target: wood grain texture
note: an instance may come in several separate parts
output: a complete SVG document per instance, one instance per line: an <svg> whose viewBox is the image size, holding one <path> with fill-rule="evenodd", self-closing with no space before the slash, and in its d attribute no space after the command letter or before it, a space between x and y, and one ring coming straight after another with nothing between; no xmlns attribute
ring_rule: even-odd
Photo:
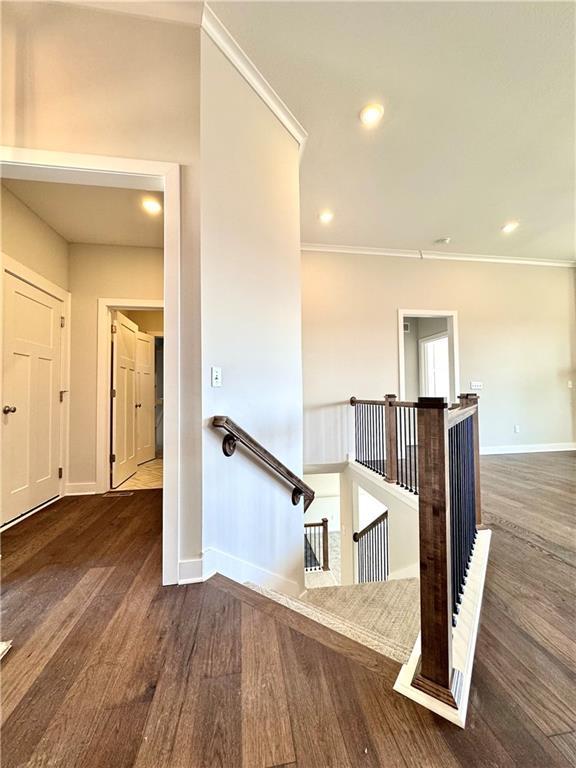
<svg viewBox="0 0 576 768"><path fill-rule="evenodd" d="M131 497L65 499L3 534L3 628L15 646L2 661L3 705L2 768L77 768L216 768L565 768L576 765L576 699L573 682L576 669L574 514L576 456L567 453L482 458L484 523L494 531L466 730L462 731L392 691L399 665L220 575L205 584L160 588L161 491L138 491Z"/></svg>

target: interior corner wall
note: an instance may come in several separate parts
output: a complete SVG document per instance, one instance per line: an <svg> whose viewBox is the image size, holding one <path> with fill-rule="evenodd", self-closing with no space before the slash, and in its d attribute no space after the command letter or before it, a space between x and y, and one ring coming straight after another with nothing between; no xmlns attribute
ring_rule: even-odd
<svg viewBox="0 0 576 768"><path fill-rule="evenodd" d="M68 244L66 240L23 203L9 190L2 184L0 188L0 206L1 210L0 233L0 248L4 253L63 289L69 290L68 259Z"/></svg>
<svg viewBox="0 0 576 768"><path fill-rule="evenodd" d="M181 460L186 470L180 472L180 544L182 557L193 557L201 552L201 470L202 464L200 387L199 162L200 32L196 27L61 3L7 2L2 7L2 143L11 146L179 163L182 169L181 204L183 213L181 226L180 371Z"/></svg>
<svg viewBox="0 0 576 768"><path fill-rule="evenodd" d="M210 427L211 418L217 414L228 415L297 474L302 475L301 283L299 201L299 145L208 37L203 34L201 63L202 239L202 304L204 435L204 557L220 571L234 578L273 585L294 593L303 590L303 508L291 505L291 488L239 448L231 459L224 456L221 447L223 434ZM210 366L222 367L223 387L210 387Z"/></svg>
<svg viewBox="0 0 576 768"><path fill-rule="evenodd" d="M471 380L484 382L480 397L480 447L491 448L573 444L576 439L575 397L576 393L575 348L576 332L575 269L478 262L426 260L307 252L303 254L303 339L306 465L344 461L351 441L349 396L379 399L386 393L398 392L398 309L458 310L460 371L459 389L469 391ZM514 433L514 425L519 425L520 433Z"/></svg>

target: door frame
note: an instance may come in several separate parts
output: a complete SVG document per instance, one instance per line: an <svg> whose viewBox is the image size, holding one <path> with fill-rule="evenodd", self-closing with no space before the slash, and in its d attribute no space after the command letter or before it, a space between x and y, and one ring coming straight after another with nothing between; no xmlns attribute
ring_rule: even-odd
<svg viewBox="0 0 576 768"><path fill-rule="evenodd" d="M181 452L180 373L180 335L181 209L180 200L181 168L175 163L51 151L18 147L0 146L0 167L3 178L23 179L160 191L164 194L164 318L165 326L164 388L172 394L165 404L164 439L164 454L165 462L163 496L162 560L162 581L165 585L178 583L180 542Z"/></svg>
<svg viewBox="0 0 576 768"><path fill-rule="evenodd" d="M71 293L50 281L38 273L3 252L0 252L0 318L4 319L4 286L5 272L59 300L62 304L62 315L64 319L64 326L61 337L62 344L60 358L60 391L64 392L59 428L59 465L63 470L63 476L59 481L59 496L65 495L69 466L68 436L69 414L71 319ZM3 531L27 518L51 503L52 499L2 526ZM0 375L0 403L4 403L3 390L3 375ZM0 333L0 360L3 366L3 333ZM3 441L0 440L0 468L3 460ZM2 474L0 470L0 500L2 497Z"/></svg>
<svg viewBox="0 0 576 768"><path fill-rule="evenodd" d="M459 335L458 324L458 312L454 310L446 310L398 309L398 366L399 400L405 400L406 394L405 369L404 324L407 317L428 318L447 317L447 331L449 343L450 389L450 402L456 402L460 391Z"/></svg>
<svg viewBox="0 0 576 768"><path fill-rule="evenodd" d="M111 357L110 353L112 314L112 310L137 310L164 309L164 299L155 299L98 298L97 356L97 429L96 433L97 467L97 493L106 493L110 488L110 466L109 459L111 451L110 428L111 418L110 395L111 367ZM164 440L167 432L164 431ZM166 375L163 382L166 383Z"/></svg>

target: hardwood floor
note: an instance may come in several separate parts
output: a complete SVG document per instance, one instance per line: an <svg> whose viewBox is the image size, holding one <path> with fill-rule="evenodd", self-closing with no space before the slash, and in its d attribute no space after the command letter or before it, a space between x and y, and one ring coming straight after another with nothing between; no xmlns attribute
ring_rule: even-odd
<svg viewBox="0 0 576 768"><path fill-rule="evenodd" d="M574 510L576 455L566 453L483 458L483 519L494 530L493 541L466 731L456 728L390 690L400 666L221 576L205 584L160 588L161 491L139 491L128 497L69 497L4 533L2 562L2 637L15 643L2 662L2 767L85 768L280 768L419 768L488 767L557 768L576 764L576 635Z"/></svg>

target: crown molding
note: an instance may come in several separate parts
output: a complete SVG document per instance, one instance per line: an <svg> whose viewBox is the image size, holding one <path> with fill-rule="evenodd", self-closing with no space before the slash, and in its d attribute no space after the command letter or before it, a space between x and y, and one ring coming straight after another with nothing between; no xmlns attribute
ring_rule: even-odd
<svg viewBox="0 0 576 768"><path fill-rule="evenodd" d="M421 252L417 250L408 250L384 248L363 247L357 246L335 245L312 243L301 243L301 251L306 252L312 252L351 255L367 255L412 258L421 259Z"/></svg>
<svg viewBox="0 0 576 768"><path fill-rule="evenodd" d="M298 143L302 151L308 135L306 131L294 115L251 60L232 36L208 4L204 3L201 27L220 50L227 58Z"/></svg>
<svg viewBox="0 0 576 768"><path fill-rule="evenodd" d="M409 258L415 258L423 260L447 260L507 264L521 266L530 266L576 268L576 261L566 260L536 260L476 254L441 252L435 251L405 250L397 249L311 243L301 243L301 252L308 252L349 255L362 255Z"/></svg>

